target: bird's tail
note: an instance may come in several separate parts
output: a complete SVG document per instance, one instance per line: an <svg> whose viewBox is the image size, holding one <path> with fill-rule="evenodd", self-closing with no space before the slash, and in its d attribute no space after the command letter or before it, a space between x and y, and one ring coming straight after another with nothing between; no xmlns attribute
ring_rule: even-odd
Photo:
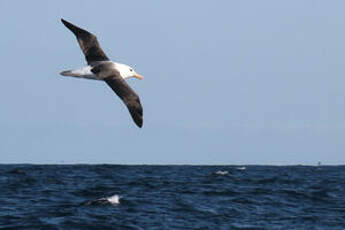
<svg viewBox="0 0 345 230"><path fill-rule="evenodd" d="M72 70L68 70L60 72L60 75L64 76L68 76L82 78L95 80L99 80L95 74L94 74L88 69L92 68L88 66L81 69Z"/></svg>
<svg viewBox="0 0 345 230"><path fill-rule="evenodd" d="M77 76L74 72L73 74L73 70L68 70L60 72L60 75L65 76Z"/></svg>

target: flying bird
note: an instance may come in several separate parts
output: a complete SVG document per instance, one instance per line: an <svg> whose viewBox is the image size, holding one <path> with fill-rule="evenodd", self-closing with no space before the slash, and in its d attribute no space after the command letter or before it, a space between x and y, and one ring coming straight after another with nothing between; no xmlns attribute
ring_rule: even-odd
<svg viewBox="0 0 345 230"><path fill-rule="evenodd" d="M61 19L62 22L76 37L80 47L85 56L88 66L79 69L63 71L60 74L64 76L68 76L105 81L126 105L136 125L141 128L143 124L143 110L138 96L132 88L126 83L125 79L133 77L140 79L144 77L135 72L133 68L127 65L110 61L100 46L95 35L70 23L63 19Z"/></svg>

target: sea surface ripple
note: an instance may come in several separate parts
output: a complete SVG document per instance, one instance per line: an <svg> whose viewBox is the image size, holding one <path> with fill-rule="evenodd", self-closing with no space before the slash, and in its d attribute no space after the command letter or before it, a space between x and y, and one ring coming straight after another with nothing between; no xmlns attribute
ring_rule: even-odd
<svg viewBox="0 0 345 230"><path fill-rule="evenodd" d="M27 229L69 229L129 229L137 230L146 229L234 229L238 230L261 229L345 229L345 166L214 166L152 166L148 165L138 166L112 165L0 165L0 229L12 230Z"/></svg>

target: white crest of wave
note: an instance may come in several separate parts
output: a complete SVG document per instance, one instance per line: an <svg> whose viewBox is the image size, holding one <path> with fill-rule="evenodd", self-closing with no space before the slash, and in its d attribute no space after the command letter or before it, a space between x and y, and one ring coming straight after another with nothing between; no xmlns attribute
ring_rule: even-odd
<svg viewBox="0 0 345 230"><path fill-rule="evenodd" d="M228 173L228 171L222 171L220 170L215 173L218 175L227 175Z"/></svg>
<svg viewBox="0 0 345 230"><path fill-rule="evenodd" d="M120 196L119 196L115 194L116 195L111 196L107 198L105 199L112 204L120 204Z"/></svg>
<svg viewBox="0 0 345 230"><path fill-rule="evenodd" d="M238 170L245 170L247 168L245 167L237 167Z"/></svg>

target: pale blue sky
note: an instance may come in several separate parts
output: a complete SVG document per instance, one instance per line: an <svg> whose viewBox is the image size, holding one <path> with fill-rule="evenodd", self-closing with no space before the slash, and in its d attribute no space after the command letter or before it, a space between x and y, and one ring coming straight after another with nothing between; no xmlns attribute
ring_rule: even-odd
<svg viewBox="0 0 345 230"><path fill-rule="evenodd" d="M45 163L184 164L316 164L319 160L326 164L345 164L345 1L294 0L284 1L269 0L257 1L101 1L26 1L0 0L0 7L0 60L1 66L0 89L0 163ZM61 17L96 34L105 52L115 61L129 64L146 78L142 81L130 78L129 83L140 96L144 109L144 127L140 129L133 123L126 108L115 94L103 82L68 78L58 75L61 70L83 67L86 63L74 37L60 21Z"/></svg>

